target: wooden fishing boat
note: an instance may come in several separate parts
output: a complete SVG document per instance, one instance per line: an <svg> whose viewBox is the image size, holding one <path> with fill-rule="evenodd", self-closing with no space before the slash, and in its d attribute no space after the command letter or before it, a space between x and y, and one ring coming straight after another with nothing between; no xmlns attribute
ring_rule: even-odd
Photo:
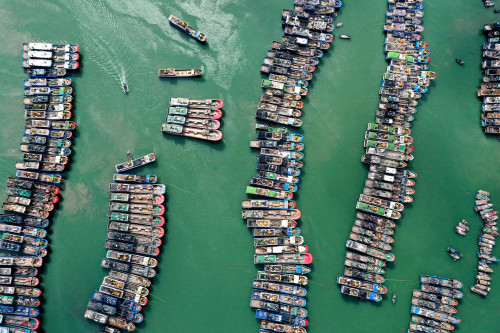
<svg viewBox="0 0 500 333"><path fill-rule="evenodd" d="M147 194L151 193L156 194L164 194L166 190L165 185L161 184L125 184L111 183L109 186L109 191L112 192L136 193Z"/></svg>
<svg viewBox="0 0 500 333"><path fill-rule="evenodd" d="M308 313L306 309L299 307L293 306L286 304L280 304L269 302L258 300L251 300L250 307L258 309L263 309L283 314L287 314L303 318L307 317Z"/></svg>
<svg viewBox="0 0 500 333"><path fill-rule="evenodd" d="M210 119L204 119L192 118L175 115L167 115L165 121L169 124L176 124L184 126L191 128L197 128L202 129L215 130L220 127L220 123L218 120Z"/></svg>
<svg viewBox="0 0 500 333"><path fill-rule="evenodd" d="M258 300L270 301L278 303L282 303L291 305L295 306L304 307L306 304L306 300L302 297L297 296L288 294L283 294L254 289L253 288L251 299Z"/></svg>
<svg viewBox="0 0 500 333"><path fill-rule="evenodd" d="M121 271L126 273L130 273L149 278L156 276L156 271L150 267L122 262L105 258L103 258L101 262L101 267Z"/></svg>
<svg viewBox="0 0 500 333"><path fill-rule="evenodd" d="M151 153L142 157L137 159L133 159L132 155L130 153L126 153L129 159L129 161L125 162L115 165L115 168L117 172L123 172L151 163L155 161L156 157L154 153Z"/></svg>
<svg viewBox="0 0 500 333"><path fill-rule="evenodd" d="M298 228L269 228L265 229L255 228L252 231L253 238L254 237L262 237L283 236L299 236L300 234L300 229Z"/></svg>
<svg viewBox="0 0 500 333"><path fill-rule="evenodd" d="M298 101L290 100L264 94L261 97L260 103L274 104L285 108L302 109L304 105L302 101Z"/></svg>
<svg viewBox="0 0 500 333"><path fill-rule="evenodd" d="M307 274L311 272L311 270L309 267L301 265L292 265L266 264L268 265L264 265L264 271L272 273L287 274Z"/></svg>
<svg viewBox="0 0 500 333"><path fill-rule="evenodd" d="M162 242L158 237L151 236L147 236L131 233L126 232L108 231L106 238L108 240L112 240L126 242L134 244L140 244L149 246L154 247L159 247Z"/></svg>
<svg viewBox="0 0 500 333"><path fill-rule="evenodd" d="M275 220L255 219L247 219L247 227L252 228L293 228L297 225L295 220Z"/></svg>
<svg viewBox="0 0 500 333"><path fill-rule="evenodd" d="M293 197L293 193L289 191L277 190L275 190L263 188L251 186L247 186L246 191L247 194L261 196L272 198L287 200L291 200Z"/></svg>
<svg viewBox="0 0 500 333"><path fill-rule="evenodd" d="M147 226L159 227L165 225L165 219L161 216L151 214L147 215L137 214L132 214L116 212L110 212L109 217L110 220L114 221L141 224Z"/></svg>
<svg viewBox="0 0 500 333"><path fill-rule="evenodd" d="M156 256L161 252L157 247L153 247L145 245L137 244L126 243L110 240L106 240L105 244L105 248L112 250L123 251L135 253L147 255Z"/></svg>
<svg viewBox="0 0 500 333"><path fill-rule="evenodd" d="M131 292L142 296L146 296L149 295L149 291L147 288L112 278L113 277L106 276L103 280L102 285L111 287L122 290Z"/></svg>
<svg viewBox="0 0 500 333"><path fill-rule="evenodd" d="M151 285L151 281L149 279L132 274L129 274L117 271L112 270L109 272L109 276L117 280L119 280L137 285L145 287L149 287Z"/></svg>
<svg viewBox="0 0 500 333"><path fill-rule="evenodd" d="M288 36L284 35L282 38L282 42L287 43L295 44L305 47L303 48L316 49L325 50L325 51L329 49L331 45L331 43L327 42L323 42L312 40L306 38L293 36Z"/></svg>
<svg viewBox="0 0 500 333"><path fill-rule="evenodd" d="M169 107L168 112L169 115L178 115L186 117L194 118L207 119L214 119L214 120L222 118L222 111L218 109L212 110L214 109L201 109L182 107Z"/></svg>
<svg viewBox="0 0 500 333"><path fill-rule="evenodd" d="M25 328L31 330L36 330L39 326L39 321L35 318L22 316L12 315L3 315L3 320L2 324L10 326L17 327Z"/></svg>
<svg viewBox="0 0 500 333"><path fill-rule="evenodd" d="M110 201L125 202L137 203L146 204L154 204L159 205L163 203L165 199L163 195L159 194L143 194L121 193L116 193L110 192Z"/></svg>
<svg viewBox="0 0 500 333"><path fill-rule="evenodd" d="M72 82L71 78L49 79L51 78L32 78L28 79L24 79L24 87L29 87L46 86L57 87L70 86Z"/></svg>
<svg viewBox="0 0 500 333"><path fill-rule="evenodd" d="M353 250L376 258L379 259L387 261L394 261L395 257L392 253L385 251L373 248L370 247L364 244L360 243L350 240L349 239L346 243L346 247Z"/></svg>
<svg viewBox="0 0 500 333"><path fill-rule="evenodd" d="M265 320L261 320L261 326L260 326L263 332L286 332L301 333L305 333L307 332L305 328L297 326L277 323Z"/></svg>
<svg viewBox="0 0 500 333"><path fill-rule="evenodd" d="M114 174L113 176L113 180L117 182L139 183L149 183L153 184L157 182L157 176L155 175L143 175L121 174Z"/></svg>
<svg viewBox="0 0 500 333"><path fill-rule="evenodd" d="M124 232L152 237L158 237L158 238L163 236L165 232L163 228L155 226L144 225L127 223L123 222L111 221L108 224L108 229L113 231Z"/></svg>
<svg viewBox="0 0 500 333"><path fill-rule="evenodd" d="M344 274L345 276L368 281L376 283L383 283L385 280L382 275L372 273L360 270L353 268L345 267Z"/></svg>
<svg viewBox="0 0 500 333"><path fill-rule="evenodd" d="M203 70L201 69L179 69L170 68L166 69L159 69L158 71L158 75L159 77L172 78L193 77L201 76L203 74Z"/></svg>
<svg viewBox="0 0 500 333"><path fill-rule="evenodd" d="M165 207L162 205L142 204L138 203L134 203L112 202L109 206L110 211L123 212L129 212L135 214L139 214L159 216L165 212ZM132 221L135 216L130 214L126 219ZM140 219L143 217L138 217L136 218Z"/></svg>
<svg viewBox="0 0 500 333"><path fill-rule="evenodd" d="M293 220L299 219L301 215L300 210L295 209L291 210L279 210L275 209L269 210L263 210L247 209L242 211L242 219L254 218L261 219L261 218L266 219L295 219Z"/></svg>
<svg viewBox="0 0 500 333"><path fill-rule="evenodd" d="M181 107L193 108L202 109L209 109L214 110L223 108L223 101L219 99L207 99L199 100L184 98L170 98L169 103L170 106Z"/></svg>
<svg viewBox="0 0 500 333"><path fill-rule="evenodd" d="M242 200L242 208L247 209L252 208L252 209L256 208L263 209L293 209L297 206L296 205L295 201L283 200L255 200L246 199Z"/></svg>
<svg viewBox="0 0 500 333"><path fill-rule="evenodd" d="M190 137L212 141L218 141L223 137L222 132L216 130L206 129L202 129L189 127L185 127L177 124L163 123L161 129L163 133Z"/></svg>
<svg viewBox="0 0 500 333"><path fill-rule="evenodd" d="M262 237L254 238L254 246L256 247L261 246L265 246L298 245L302 245L304 241L303 237L299 236L286 236L282 237Z"/></svg>
<svg viewBox="0 0 500 333"><path fill-rule="evenodd" d="M382 300L382 296L376 292L372 292L350 287L343 285L341 287L341 293L349 296L358 298L362 300L368 300L376 302L380 302Z"/></svg>
<svg viewBox="0 0 500 333"><path fill-rule="evenodd" d="M363 202L358 202L356 205L356 209L368 212L393 219L398 219L402 216L401 215L400 213L391 209L386 209L381 207L368 204L367 204Z"/></svg>
<svg viewBox="0 0 500 333"><path fill-rule="evenodd" d="M59 77L63 77L67 75L67 73L66 69L60 68L30 68L26 70L27 75L31 77L42 77L46 78Z"/></svg>
<svg viewBox="0 0 500 333"><path fill-rule="evenodd" d="M13 266L34 267L41 267L43 260L41 257L0 257L0 266Z"/></svg>
<svg viewBox="0 0 500 333"><path fill-rule="evenodd" d="M255 253L256 255L279 254L302 254L307 253L308 249L308 246L304 245L287 245L285 246L263 246L255 247Z"/></svg>
<svg viewBox="0 0 500 333"><path fill-rule="evenodd" d="M367 203L384 208L391 209L398 211L403 211L404 209L404 205L398 202L396 202L385 200L375 197L369 196L362 194L361 194L359 198L359 201Z"/></svg>
<svg viewBox="0 0 500 333"><path fill-rule="evenodd" d="M302 254L285 254L263 255L254 255L254 264L287 264L302 265L306 265L311 263L313 259L312 255L308 253Z"/></svg>
<svg viewBox="0 0 500 333"><path fill-rule="evenodd" d="M387 291L387 287L384 286L384 285L357 280L353 278L342 276L337 276L337 284L344 285L350 287L377 293L380 294L385 294Z"/></svg>
<svg viewBox="0 0 500 333"><path fill-rule="evenodd" d="M170 23L180 30L184 32L193 38L203 43L205 42L207 38L206 35L188 25L187 23L172 15L170 15L168 19Z"/></svg>

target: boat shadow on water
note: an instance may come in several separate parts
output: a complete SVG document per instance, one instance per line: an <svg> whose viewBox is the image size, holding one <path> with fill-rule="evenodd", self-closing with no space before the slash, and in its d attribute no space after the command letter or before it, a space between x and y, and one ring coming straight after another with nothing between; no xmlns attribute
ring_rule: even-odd
<svg viewBox="0 0 500 333"><path fill-rule="evenodd" d="M206 80L204 76L202 75L203 76L193 77L171 77L173 78L158 77L159 79L159 81L163 81L168 82L165 84L173 85L177 85L180 80L182 82L187 81L191 81L199 83L205 83Z"/></svg>

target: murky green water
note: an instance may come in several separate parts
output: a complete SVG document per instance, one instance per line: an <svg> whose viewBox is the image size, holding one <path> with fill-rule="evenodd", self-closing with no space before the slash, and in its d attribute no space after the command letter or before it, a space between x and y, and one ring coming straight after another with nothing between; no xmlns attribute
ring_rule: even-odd
<svg viewBox="0 0 500 333"><path fill-rule="evenodd" d="M254 113L261 95L259 66L271 41L281 38L280 9L292 7L292 0L256 1L215 0L139 1L22 1L0 0L0 101L3 126L0 131L0 180L13 173L23 126L21 48L24 40L80 43L82 59L82 73L73 75L76 100L74 114L79 127L74 142L73 162L67 176L63 197L50 231L50 254L42 276L43 298L42 326L45 332L97 332L97 326L83 318L86 302L106 273L99 266L107 224L107 189L116 163L124 161L128 150L139 156L152 151L158 155L157 163L140 171L156 173L168 187L168 230L145 319L139 326L140 332L258 332L258 324L248 306L251 282L257 270L252 263L252 237L240 218L239 204L250 176L254 174L255 153L248 148L248 140L253 137ZM306 157L298 203L304 215L300 226L315 259L309 290L310 332L404 332L408 328L411 290L418 287L420 273L456 277L469 286L474 281L480 220L472 209L474 192L480 188L491 191L493 202L500 206L499 141L485 136L479 126L480 102L475 96L480 80L481 25L496 20L492 10L483 9L481 1L425 1L424 36L432 53L431 68L439 73L430 93L422 99L412 131L415 142L413 169L418 173L414 205L405 211L395 234L395 263L386 270L388 291L399 294L395 306L387 299L377 306L341 297L334 278L343 271L344 245L355 217L354 207L367 173L360 161L365 124L374 119L381 76L385 68L382 27L387 6L385 1L346 1L336 21L345 23L336 33L352 34L352 41L336 40L334 50L325 56L314 79L304 110ZM160 130L169 97L216 98L224 99L223 142L215 144L162 135ZM500 332L498 320L500 278L495 273L490 295L486 300L466 290L457 314L462 320L458 332ZM209 35L208 46L203 46L169 26L167 19L172 12ZM204 67L204 79L158 80L156 69L168 67L186 68ZM464 217L471 223L471 233L464 239L454 233L453 226ZM453 246L466 254L460 262L453 263L446 253L446 246ZM127 81L131 91L126 97L121 90L121 80ZM453 61L457 56L467 62L462 68Z"/></svg>

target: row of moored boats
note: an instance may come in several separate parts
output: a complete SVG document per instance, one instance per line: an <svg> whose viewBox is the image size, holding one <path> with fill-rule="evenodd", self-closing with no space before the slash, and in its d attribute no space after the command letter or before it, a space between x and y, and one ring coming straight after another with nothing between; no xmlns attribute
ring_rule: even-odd
<svg viewBox="0 0 500 333"><path fill-rule="evenodd" d="M223 105L223 101L219 99L209 99L197 100L185 98L171 98L169 102L169 106L165 121L162 125L161 129L163 133L168 134L189 137L211 141L220 141L223 135L219 129L221 124L219 120L223 114L221 109Z"/></svg>
<svg viewBox="0 0 500 333"><path fill-rule="evenodd" d="M17 171L15 176L8 177L6 186L7 198L1 206L8 214L0 214L0 250L10 256L0 257L0 331L19 333L35 332L39 325L38 316L41 303L39 298L42 292L38 287L39 283L38 272L47 253L48 242L46 229L49 225L49 217L59 200L60 189L56 186L61 182L63 177L61 173L70 162L72 130L77 126L72 120L72 80L67 75L67 71L79 67L68 65L78 58L78 45L61 45L26 42L23 46L23 65L28 75L23 84L24 95L23 99L25 124L22 140L20 144L21 158L15 165Z"/></svg>
<svg viewBox="0 0 500 333"><path fill-rule="evenodd" d="M252 233L255 248L254 261L260 268L253 283L250 306L256 310L256 318L261 321L260 332L287 332L306 333L307 319L306 300L309 266L313 259L297 225L297 220L302 216L292 196L299 190L301 169L304 165L304 151L303 136L279 125L294 127L302 126L301 114L304 104L302 100L308 93L308 86L323 54L329 49L333 38L331 32L334 27L333 23L337 8L341 6L341 1L295 0L294 10L283 9L282 14L282 23L284 27L284 34L281 39L273 42L261 66L261 72L269 76L260 83L265 91L261 98L256 113L256 118L273 124L256 124L256 138L250 141L250 147L259 150L255 176L251 177L246 192L251 198L242 201L242 217Z"/></svg>
<svg viewBox="0 0 500 333"><path fill-rule="evenodd" d="M389 64L383 76L379 92L380 98L375 121L369 124L363 140L366 151L361 160L370 166L363 191L356 205L357 212L355 221L347 242L344 275L337 279L342 294L364 300L379 302L386 290L383 284L386 263L393 261L395 257L391 252L394 240L393 235L395 225L406 205L413 201L413 197L416 173L405 169L407 163L413 159L413 150L410 126L415 117L418 100L426 92L436 74L429 71L429 51L420 34L424 29L422 25L423 9L422 1L408 0L388 0L389 8L386 13L384 29L386 35L384 51Z"/></svg>
<svg viewBox="0 0 500 333"><path fill-rule="evenodd" d="M100 288L94 291L87 305L87 309L84 316L103 325L102 332L118 333L120 329L127 331L132 331L136 329L135 324L143 322L142 308L148 303L149 288L151 284L151 280L156 274L155 268L158 262L156 258L160 252L161 239L165 233L164 227L165 221L163 215L166 209L163 204L165 200L165 185L157 183L157 175L114 174L114 182L109 185L109 200L108 229L104 246L107 250L105 257L101 261L101 267L109 269L108 275L104 277Z"/></svg>
<svg viewBox="0 0 500 333"><path fill-rule="evenodd" d="M476 278L476 284L470 287L472 292L486 297L489 293L492 279L490 275L493 273L493 269L488 265L499 261L499 259L491 254L496 243L496 237L499 236L497 222L498 218L497 211L493 210L493 205L490 201L489 197L490 193L486 191L479 190L475 197L476 197L476 204L474 209L480 216L484 224L484 225L478 240L479 250L477 254L479 259Z"/></svg>
<svg viewBox="0 0 500 333"><path fill-rule="evenodd" d="M462 298L463 294L461 290L463 283L455 279L446 278L428 275L421 275L421 286L420 290L413 290L411 305L411 313L412 315L408 331L408 333L432 332L433 333L448 333L455 329L454 325L459 324L461 320L456 316L457 310L458 300Z"/></svg>
<svg viewBox="0 0 500 333"><path fill-rule="evenodd" d="M483 56L482 67L483 73L482 82L477 96L482 99L481 126L486 134L496 135L500 138L500 23L484 24L483 31L488 40L483 45Z"/></svg>

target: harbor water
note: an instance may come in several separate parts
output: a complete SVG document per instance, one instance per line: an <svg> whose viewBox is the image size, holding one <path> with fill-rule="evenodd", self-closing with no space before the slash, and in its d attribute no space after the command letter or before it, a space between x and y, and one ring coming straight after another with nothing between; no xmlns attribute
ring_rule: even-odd
<svg viewBox="0 0 500 333"><path fill-rule="evenodd" d="M50 227L49 252L41 277L42 298L41 331L48 333L79 333L98 332L98 325L83 318L88 299L99 286L107 271L100 267L107 224L108 190L116 164L126 160L128 151L138 157L154 151L158 161L136 172L157 174L161 183L167 184L167 230L143 323L138 325L138 333L173 332L258 332L258 322L249 306L251 283L258 269L252 263L254 249L251 234L241 219L240 203L250 176L254 175L257 152L247 146L254 134L255 114L261 93L259 67L272 41L282 37L281 9L293 7L293 0L134 0L26 1L0 0L0 181L14 174L23 127L22 81L26 77L21 67L22 41L77 43L81 46L81 70L72 76L75 91L74 118L78 125L75 135L71 166L66 173L61 199ZM345 246L355 215L355 206L368 170L360 161L366 124L375 119L380 81L386 65L383 50L386 1L345 1L336 21L345 23L335 31L334 47L323 57L321 66L315 74L304 107L305 165L297 199L302 215L299 227L314 258L308 291L309 332L406 332L410 318L410 300L422 273L456 278L464 282L465 297L459 303L457 332L500 332L498 313L500 306L500 276L494 272L490 295L485 299L467 290L474 283L481 218L472 210L477 189L490 190L492 202L500 206L499 140L485 136L480 127L480 100L475 96L481 79L482 24L500 21L500 16L483 7L481 0L425 0L424 36L431 52L431 70L439 73L428 94L421 99L412 129L415 150L411 170L417 172L415 202L405 210L394 235L395 262L388 265L385 275L389 292L381 304L364 303L341 295L335 277L343 273ZM165 135L160 131L170 97L223 98L222 139L218 144ZM208 35L207 45L201 45L167 23L172 13ZM204 78L182 79L158 79L158 68L204 68ZM454 233L454 225L465 218L472 229L465 238ZM450 245L465 254L459 262L453 262L445 250ZM124 95L121 82L127 82L131 93ZM351 41L337 38L341 33L352 35ZM465 66L459 66L454 58L465 60ZM393 292L398 296L396 304L390 302Z"/></svg>

